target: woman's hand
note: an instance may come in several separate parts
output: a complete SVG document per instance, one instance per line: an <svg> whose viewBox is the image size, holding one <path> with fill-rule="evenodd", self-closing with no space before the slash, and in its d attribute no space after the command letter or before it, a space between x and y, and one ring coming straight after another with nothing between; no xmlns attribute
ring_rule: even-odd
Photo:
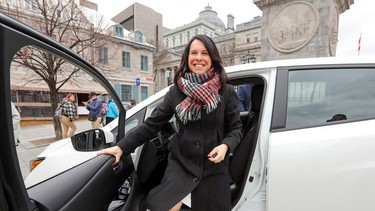
<svg viewBox="0 0 375 211"><path fill-rule="evenodd" d="M223 159L224 160L226 153L228 149L228 146L226 144L222 144L216 147L207 155L209 160L212 162L216 163L220 163Z"/></svg>
<svg viewBox="0 0 375 211"><path fill-rule="evenodd" d="M98 155L109 154L114 156L115 157L115 161L114 164L117 164L120 160L120 158L123 153L123 152L120 147L116 146L112 147L109 148L103 149L96 154Z"/></svg>

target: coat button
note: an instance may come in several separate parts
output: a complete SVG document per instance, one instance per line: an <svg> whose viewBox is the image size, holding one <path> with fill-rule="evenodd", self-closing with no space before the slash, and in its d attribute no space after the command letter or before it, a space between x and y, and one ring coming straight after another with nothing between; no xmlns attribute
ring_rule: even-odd
<svg viewBox="0 0 375 211"><path fill-rule="evenodd" d="M195 176L193 179L193 182L197 182L198 180L197 176L196 178Z"/></svg>
<svg viewBox="0 0 375 211"><path fill-rule="evenodd" d="M198 142L196 142L196 148L200 148L200 143Z"/></svg>

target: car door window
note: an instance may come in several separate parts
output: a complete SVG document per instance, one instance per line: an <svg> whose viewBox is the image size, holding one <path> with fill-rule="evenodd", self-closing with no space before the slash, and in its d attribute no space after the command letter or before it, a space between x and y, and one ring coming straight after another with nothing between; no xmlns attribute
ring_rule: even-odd
<svg viewBox="0 0 375 211"><path fill-rule="evenodd" d="M69 137L80 132L93 128L92 121L87 120L89 111L83 103L90 101L90 93L94 91L97 95L97 101L108 102L108 92L99 82L81 68L62 58L43 49L33 46L24 46L15 55L11 64L10 75L11 101L20 115L21 120L19 129L16 140L18 156L22 174L24 179L29 175L30 171L29 165L31 160L38 158L40 162L47 162L50 156L57 160L57 156L52 152L45 154L41 158L39 155L51 144L59 143L61 149L64 147L63 143L70 143ZM64 109L60 118L54 118L55 108L64 104L64 100L69 94L73 95L75 100L69 109ZM99 114L98 123L101 129L105 123L99 121L104 119ZM40 181L50 178L45 174L40 174Z"/></svg>
<svg viewBox="0 0 375 211"><path fill-rule="evenodd" d="M346 120L355 120L375 118L375 73L374 69L368 68L349 68L341 69L337 69L298 70L289 72L288 93L287 105L286 128L306 127L324 125L331 122L336 122Z"/></svg>

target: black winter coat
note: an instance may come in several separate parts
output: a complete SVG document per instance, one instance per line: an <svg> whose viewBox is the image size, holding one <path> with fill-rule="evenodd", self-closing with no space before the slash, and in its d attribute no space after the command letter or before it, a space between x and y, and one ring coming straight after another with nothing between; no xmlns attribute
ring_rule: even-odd
<svg viewBox="0 0 375 211"><path fill-rule="evenodd" d="M179 131L174 137L169 144L169 150L168 165L163 179L160 185L151 190L147 199L148 207L151 211L167 211L191 192L191 205L193 211L227 211L231 210L230 192L229 185L229 165L228 155L221 163L214 163L208 160L207 156L213 148L223 143L228 145L229 149L227 155L235 149L242 137L241 125L237 97L232 86L228 84L218 92L221 96L221 101L213 112L207 114L203 108L200 120L189 122L185 125L177 118L180 127ZM146 119L144 123L130 133L117 144L127 156L139 146L153 137L161 128L176 112L175 107L187 97L177 86L172 86L165 96L163 101L154 114Z"/></svg>

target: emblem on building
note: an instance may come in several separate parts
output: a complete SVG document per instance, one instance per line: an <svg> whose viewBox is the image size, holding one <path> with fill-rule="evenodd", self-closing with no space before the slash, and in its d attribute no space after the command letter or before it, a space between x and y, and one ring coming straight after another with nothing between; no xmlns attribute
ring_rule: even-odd
<svg viewBox="0 0 375 211"><path fill-rule="evenodd" d="M273 19L270 24L270 29L268 38L269 42L273 48L280 52L285 53L290 53L298 50L305 46L314 36L317 31L319 23L319 14L316 8L312 4L305 2L299 1L301 2L295 2L288 4L284 7L277 13Z"/></svg>

